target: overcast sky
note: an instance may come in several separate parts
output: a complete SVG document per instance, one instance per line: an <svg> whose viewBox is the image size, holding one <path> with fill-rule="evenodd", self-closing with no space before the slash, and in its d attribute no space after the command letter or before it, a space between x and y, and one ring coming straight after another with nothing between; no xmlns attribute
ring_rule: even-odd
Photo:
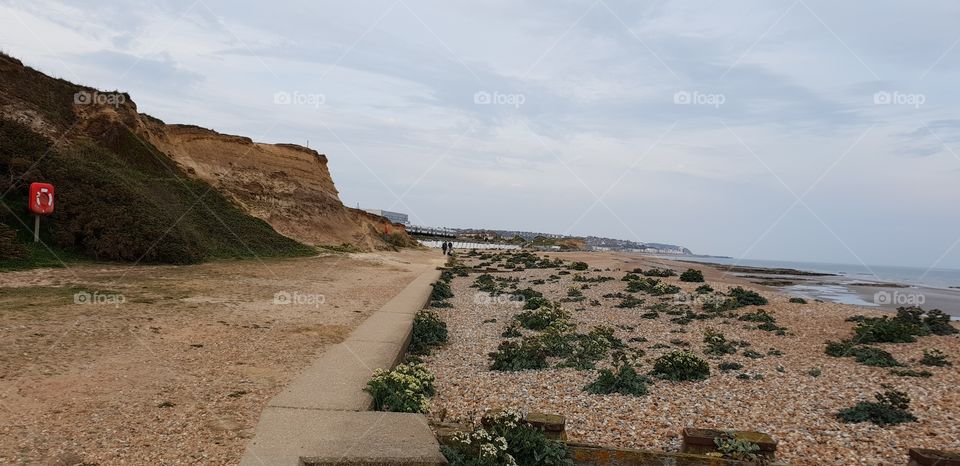
<svg viewBox="0 0 960 466"><path fill-rule="evenodd" d="M0 48L43 72L103 89L129 91L142 111L172 123L190 123L267 142L306 143L329 157L332 174L345 204L407 212L417 224L528 230L681 244L699 253L753 258L960 268L960 94L955 90L960 82L960 3L953 1L750 1L488 0L476 2L403 0L332 2L306 1L18 1L0 0Z"/></svg>

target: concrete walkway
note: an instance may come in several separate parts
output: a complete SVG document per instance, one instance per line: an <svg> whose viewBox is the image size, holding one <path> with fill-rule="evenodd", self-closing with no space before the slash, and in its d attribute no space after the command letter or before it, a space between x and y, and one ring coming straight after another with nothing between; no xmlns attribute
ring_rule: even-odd
<svg viewBox="0 0 960 466"><path fill-rule="evenodd" d="M440 257L429 268L352 332L344 342L330 347L312 364L303 371L278 395L270 401L261 416L255 432L241 460L240 465L309 466L331 464L374 465L440 465L447 464L439 450L439 446L423 414L371 412L372 399L363 389L376 368L390 369L402 358L409 340L414 316L427 302L432 284L440 276L436 268L444 263Z"/></svg>

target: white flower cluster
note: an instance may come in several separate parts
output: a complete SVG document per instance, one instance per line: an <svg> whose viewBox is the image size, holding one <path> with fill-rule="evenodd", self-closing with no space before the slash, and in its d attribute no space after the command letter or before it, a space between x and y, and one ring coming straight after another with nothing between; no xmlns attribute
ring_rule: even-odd
<svg viewBox="0 0 960 466"><path fill-rule="evenodd" d="M389 409L394 410L412 412L426 412L429 408L429 397L433 395L435 391L433 384L435 378L426 368L425 364L401 364L391 371L376 369L371 380L368 384L368 390L376 397L391 398Z"/></svg>
<svg viewBox="0 0 960 466"><path fill-rule="evenodd" d="M472 446L482 463L486 464L516 466L516 460L507 452L508 446L506 439L500 436L495 437L484 428L478 427L473 432L467 433L459 432L453 435L453 440L460 443L466 447Z"/></svg>

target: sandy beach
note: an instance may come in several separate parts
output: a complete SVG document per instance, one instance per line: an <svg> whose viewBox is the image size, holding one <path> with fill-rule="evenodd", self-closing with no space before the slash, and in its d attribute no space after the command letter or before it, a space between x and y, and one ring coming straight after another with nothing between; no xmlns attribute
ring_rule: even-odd
<svg viewBox="0 0 960 466"><path fill-rule="evenodd" d="M579 272L587 277L611 276L616 280L589 284L583 301L563 303L582 333L597 325L613 326L617 337L645 353L637 365L640 372L650 371L653 358L682 347L703 356L703 332L709 328L723 333L729 340L747 342L756 355L752 358L739 354L710 359L711 377L699 382L656 381L647 396L591 395L582 389L596 378L596 371L566 368L512 372L490 372L488 354L496 350L506 326L521 309L515 303L486 299L470 286L477 274L453 280L453 308L437 310L450 328L450 342L425 359L437 378L438 395L433 399L433 420L473 421L486 410L509 407L566 415L568 433L572 441L646 449L678 450L683 426L766 431L780 442L778 458L791 464L880 464L901 465L907 463L907 449L915 447L955 450L960 448L960 396L955 389L960 383L958 367L928 367L917 364L925 348L938 348L960 365L960 340L956 335L921 337L916 343L879 345L907 367L932 371L931 378L895 376L890 369L860 365L851 358L835 358L824 354L825 342L849 337L854 324L845 320L854 315L879 316L885 311L828 302L791 303L776 287L763 286L705 265L693 266L704 271L706 282L718 290L740 285L759 292L770 301L762 307L787 331L782 337L735 319L694 320L686 325L674 324L665 314L655 319L640 318L645 309L616 309L617 300L602 296L624 291L623 275L634 268L669 267L681 272L692 265L631 254L599 253L549 253L566 261L586 261L591 271ZM911 410L919 422L883 427L869 423L849 424L836 420L837 411L871 399L886 387L904 391L912 398ZM557 276L557 269L528 269L522 272L499 272L495 276L516 278L518 288L532 287L551 300L561 300L575 284L572 274ZM700 285L671 278L662 279L689 292ZM743 369L725 372L716 369L721 361L741 363ZM480 259L461 256L466 266L477 265ZM659 298L641 295L650 305ZM738 311L755 311L755 305Z"/></svg>
<svg viewBox="0 0 960 466"><path fill-rule="evenodd" d="M397 253L335 255L285 260L216 262L186 267L98 265L1 273L0 283L0 340L5 343L0 359L0 464L236 464L266 402L328 345L341 341L350 331L423 271L433 252L408 250Z"/></svg>

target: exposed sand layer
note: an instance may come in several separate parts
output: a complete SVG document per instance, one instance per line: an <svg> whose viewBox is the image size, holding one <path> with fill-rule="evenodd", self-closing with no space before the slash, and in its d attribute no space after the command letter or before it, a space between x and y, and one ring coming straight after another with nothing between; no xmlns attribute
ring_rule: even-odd
<svg viewBox="0 0 960 466"><path fill-rule="evenodd" d="M741 354L710 360L711 376L702 382L655 382L647 396L590 395L581 389L596 378L596 372L559 369L507 373L488 371L488 355L503 339L500 334L520 308L513 304L475 298L478 291L470 286L477 274L453 280L454 308L437 310L449 326L450 342L425 360L437 378L438 395L432 401L431 418L464 421L476 419L485 409L511 407L566 415L569 438L576 441L646 449L678 450L683 426L757 430L769 433L781 442L778 458L794 464L906 464L908 447L960 450L960 337L922 336L917 343L879 345L912 369L932 371L931 378L906 378L892 375L890 369L864 366L849 358L835 358L824 355L824 342L848 337L854 325L844 320L853 315L880 315L881 311L831 303L794 304L775 291L705 266L677 263L642 256L607 253L549 254L553 257L587 261L592 268L611 269L603 272L581 272L586 276L611 276L617 279L583 289L586 301L565 304L583 333L596 325L615 326L617 336L629 345L647 351L637 370L649 372L654 358L679 347L670 340L683 339L696 354L703 355L703 331L709 327L725 334L728 340L745 340L764 357L753 360ZM644 309L615 309L619 299L601 298L604 294L625 291L624 274L635 267L649 268L657 264L670 265L679 272L691 267L703 269L707 282L720 291L739 284L762 293L771 303L763 307L777 318L777 324L788 329L786 336L756 329L756 324L726 318L695 320L686 326L671 323L669 314L654 320L639 318ZM907 392L913 401L910 408L920 421L882 428L869 423L843 424L834 417L837 412L884 390L883 385ZM917 364L924 348L939 348L955 363L955 367L928 367ZM565 296L572 282L572 274L533 288L555 301ZM520 277L520 289L556 273L558 269L531 269L496 275ZM716 368L720 360L743 363L744 370L721 372ZM663 279L691 292L699 283L683 283L676 277ZM660 299L639 294L651 305ZM751 375L750 381L736 378L739 372ZM629 342L635 337L646 337L647 343ZM783 356L767 355L772 348L783 352ZM670 345L668 349L651 349L658 343ZM819 378L807 373L812 369L821 369ZM461 256L468 266L479 261ZM600 300L601 306L590 306L592 299ZM750 307L736 311L742 314L755 309ZM754 374L762 374L763 380L753 380Z"/></svg>
<svg viewBox="0 0 960 466"><path fill-rule="evenodd" d="M224 262L182 267L93 265L57 270L35 270L0 274L0 437L0 464L235 464L239 459L266 402L328 345L341 341L352 329L425 270L433 251L407 251L399 253L341 255L287 260ZM74 294L97 292L101 298L120 292L126 301L121 304L75 304ZM286 293L292 304L274 304L275 293Z"/></svg>

